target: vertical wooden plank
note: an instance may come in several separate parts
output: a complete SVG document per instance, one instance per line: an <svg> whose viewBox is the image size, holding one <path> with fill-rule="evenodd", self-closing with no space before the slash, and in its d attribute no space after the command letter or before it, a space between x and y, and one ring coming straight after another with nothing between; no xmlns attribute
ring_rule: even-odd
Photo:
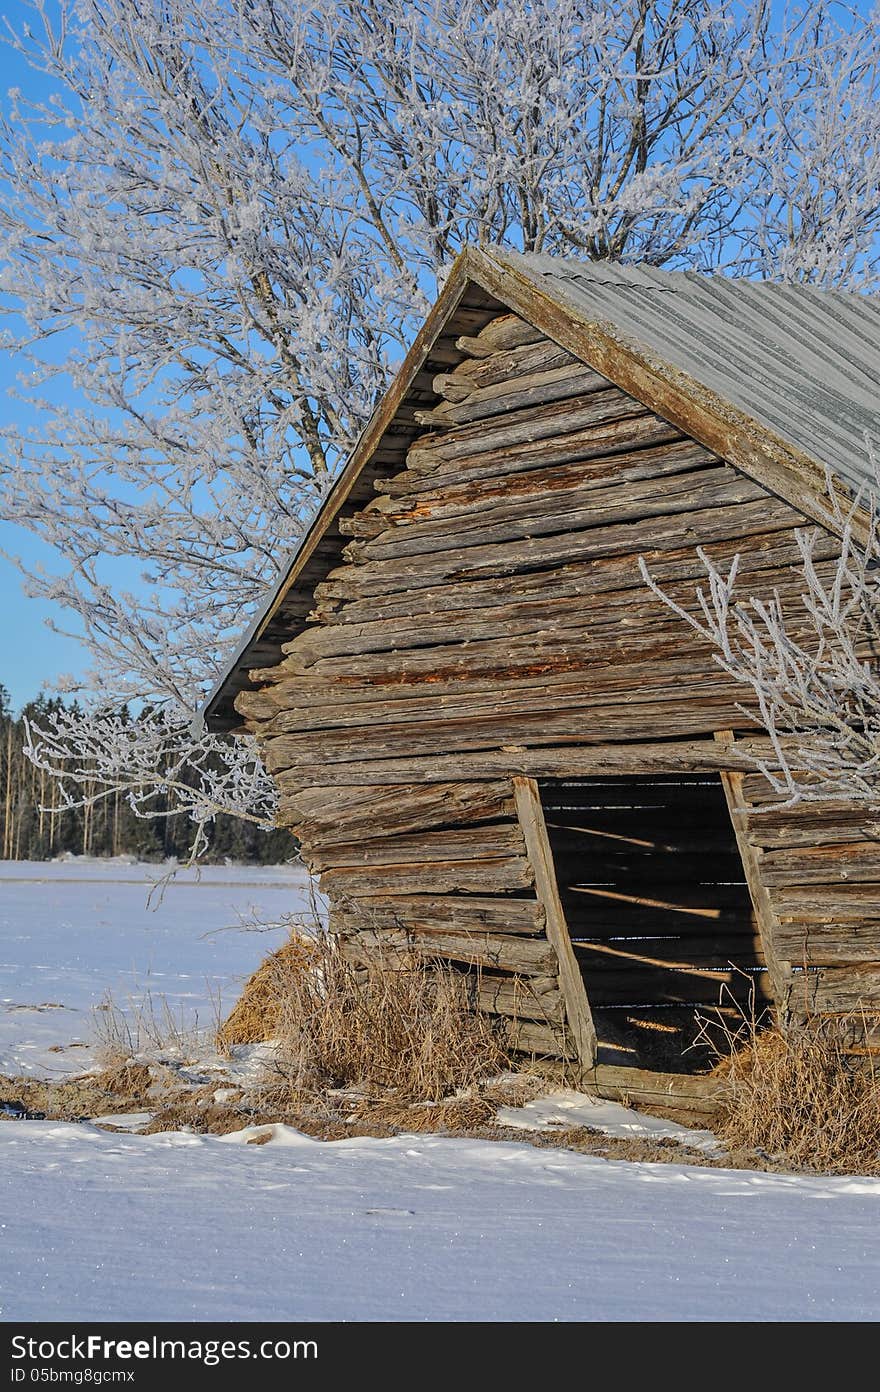
<svg viewBox="0 0 880 1392"><path fill-rule="evenodd" d="M564 1002L567 1022L574 1039L579 1062L583 1068L593 1068L596 1056L596 1034L582 976L575 955L560 898L548 835L537 782L525 777L513 777L513 784L518 816L535 879L536 895L545 912L547 937L557 956L559 967L559 982Z"/></svg>
<svg viewBox="0 0 880 1392"><path fill-rule="evenodd" d="M761 875L759 851L747 840L744 818L747 806L743 793L743 773L734 771L722 771L720 776L736 841L755 913L759 935L778 1010L783 1019L789 1010L791 991L791 964L780 959L776 951L775 930L776 919L769 896ZM716 731L715 740L722 744L733 745L734 737L732 731Z"/></svg>

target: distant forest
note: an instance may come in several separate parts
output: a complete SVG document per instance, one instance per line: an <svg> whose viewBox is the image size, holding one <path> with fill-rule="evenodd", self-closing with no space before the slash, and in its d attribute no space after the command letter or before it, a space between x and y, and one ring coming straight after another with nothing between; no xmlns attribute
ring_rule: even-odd
<svg viewBox="0 0 880 1392"><path fill-rule="evenodd" d="M117 795L100 800L95 806L52 812L60 803L57 785L45 772L39 771L23 753L25 716L36 720L64 704L58 699L41 696L26 705L18 717L13 713L8 691L0 684L0 860L44 860L67 852L95 856L133 855L143 860L186 859L195 833L192 822L184 816L141 818L134 815L124 796ZM228 815L220 815L205 828L210 847L202 859L211 862L235 861L275 865L291 858L297 845L287 830L267 831Z"/></svg>

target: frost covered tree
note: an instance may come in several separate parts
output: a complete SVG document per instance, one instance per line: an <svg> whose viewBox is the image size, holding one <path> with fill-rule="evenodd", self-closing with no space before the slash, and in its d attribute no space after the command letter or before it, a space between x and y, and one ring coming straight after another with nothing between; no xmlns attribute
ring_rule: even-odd
<svg viewBox="0 0 880 1392"><path fill-rule="evenodd" d="M29 573L29 590L57 603L84 632L95 661L91 690L79 693L83 718L32 730L30 755L48 769L64 766L67 796L78 798L75 753L108 793L124 786L145 809L158 782L152 754L170 740L181 761L206 774L178 780L183 805L202 818L221 806L266 823L272 798L248 745L214 759L185 732L203 691L330 483L457 252L466 242L870 288L879 272L878 32L865 17L823 5L778 19L764 0L362 0L34 0L32 24L9 39L40 77L32 92L10 92L1 128L0 287L10 315L7 348L31 359L25 389L39 408L39 430L5 429L0 471L1 513L47 542L59 560L54 574ZM133 699L148 702L151 714L124 731L101 713Z"/></svg>
<svg viewBox="0 0 880 1392"><path fill-rule="evenodd" d="M880 814L880 490L875 483L855 497L844 495L829 473L827 477L827 529L805 528L796 533L800 562L797 573L803 590L797 599L756 599L738 584L739 557L724 570L700 548L707 581L696 588L692 603L683 606L657 584L642 561L642 573L653 592L707 643L717 664L743 689L742 712L749 722L757 721L769 735L770 750L766 757L750 756L774 793L789 805L840 799ZM828 530L840 538L836 556L828 557Z"/></svg>

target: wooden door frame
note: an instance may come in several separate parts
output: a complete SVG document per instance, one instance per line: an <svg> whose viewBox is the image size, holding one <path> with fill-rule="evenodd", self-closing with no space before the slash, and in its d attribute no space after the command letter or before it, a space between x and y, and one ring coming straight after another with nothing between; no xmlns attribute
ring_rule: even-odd
<svg viewBox="0 0 880 1392"><path fill-rule="evenodd" d="M777 920L770 898L760 872L760 854L748 839L745 823L748 807L743 790L744 773L738 771L722 770L720 776L730 819L754 912L757 929L777 1008L784 1020L790 1007L792 976L791 964L779 958L776 951L774 928ZM715 731L715 741L732 749L735 742L733 731Z"/></svg>
<svg viewBox="0 0 880 1392"><path fill-rule="evenodd" d="M607 1074L607 1082L625 1091L625 1081L630 1076L636 1088L638 1079L669 1079L663 1088L667 1093L681 1090L679 1075L654 1074L629 1068L597 1064L597 1037L589 999L573 946L563 907L537 779L517 774L512 780L517 815L535 879L535 894L544 911L547 937L557 957L559 986L580 1069L595 1082ZM743 772L716 766L712 771L719 774L733 832L755 916L757 930L777 1006L782 1015L788 1009L791 986L791 965L776 956L773 928L776 921L768 893L760 875L759 856L748 840L744 820L748 809L743 792ZM718 731L714 737L715 744L731 747L735 742L731 731ZM694 769L681 769L682 776L693 775ZM696 1078L686 1090L696 1092Z"/></svg>
<svg viewBox="0 0 880 1392"><path fill-rule="evenodd" d="M529 777L515 776L512 781L517 814L535 879L536 898L544 910L547 937L557 956L559 985L563 999L567 1024L572 1035L579 1064L583 1070L594 1069L596 1062L597 1036L582 974L573 949L569 927L562 906L549 838L537 781Z"/></svg>

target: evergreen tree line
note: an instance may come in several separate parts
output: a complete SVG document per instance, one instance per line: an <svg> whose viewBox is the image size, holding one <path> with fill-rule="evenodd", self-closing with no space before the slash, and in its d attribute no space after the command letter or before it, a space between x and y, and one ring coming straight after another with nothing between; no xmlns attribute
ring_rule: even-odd
<svg viewBox="0 0 880 1392"><path fill-rule="evenodd" d="M45 860L66 852L94 856L134 855L143 860L186 859L193 841L194 825L186 815L161 815L163 808L152 818L136 817L123 793L118 792L91 805L62 809L57 783L44 771L37 769L24 753L25 719L39 720L63 705L61 698L40 696L15 715L7 690L0 684L0 860ZM210 862L237 861L261 864L277 864L289 860L297 846L289 832L279 829L270 832L224 813L204 828L210 846L202 859Z"/></svg>

